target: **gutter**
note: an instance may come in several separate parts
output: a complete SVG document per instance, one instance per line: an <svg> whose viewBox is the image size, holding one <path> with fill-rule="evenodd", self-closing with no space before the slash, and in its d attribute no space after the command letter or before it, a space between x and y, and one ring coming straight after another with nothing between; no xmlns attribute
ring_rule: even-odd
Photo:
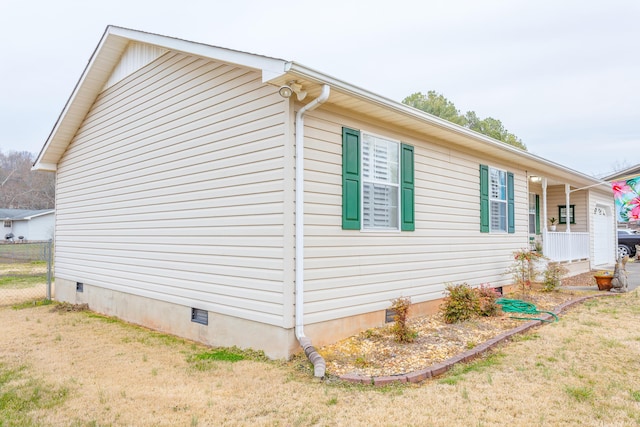
<svg viewBox="0 0 640 427"><path fill-rule="evenodd" d="M288 62L285 67L285 72L291 73L313 82L328 84L336 91L357 99L371 103L381 108L428 125L457 135L470 140L474 143L480 143L499 150L508 156L505 160L514 163L514 157L523 159L522 164L523 169L533 168L552 175L562 172L570 177L559 176L559 179L579 179L578 186L582 180L587 184L601 184L602 180L567 167L504 143L487 136L463 127L443 119L348 83L295 62ZM533 165L527 162L533 162Z"/></svg>
<svg viewBox="0 0 640 427"><path fill-rule="evenodd" d="M304 116L308 111L312 111L329 98L330 88L327 84L324 84L320 95L315 99L300 109L296 114L295 127L296 162L295 179L296 183L295 188L295 306L295 334L306 355L314 366L314 376L320 378L324 377L326 369L326 363L313 346L310 339L304 335L304 211Z"/></svg>

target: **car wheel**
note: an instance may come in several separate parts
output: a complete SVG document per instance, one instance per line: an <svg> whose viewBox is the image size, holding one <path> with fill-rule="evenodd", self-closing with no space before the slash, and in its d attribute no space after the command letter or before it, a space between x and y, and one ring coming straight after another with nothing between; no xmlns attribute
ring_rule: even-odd
<svg viewBox="0 0 640 427"><path fill-rule="evenodd" d="M626 256L631 256L631 253L630 248L625 245L619 244L618 247L618 255L621 259L622 258Z"/></svg>

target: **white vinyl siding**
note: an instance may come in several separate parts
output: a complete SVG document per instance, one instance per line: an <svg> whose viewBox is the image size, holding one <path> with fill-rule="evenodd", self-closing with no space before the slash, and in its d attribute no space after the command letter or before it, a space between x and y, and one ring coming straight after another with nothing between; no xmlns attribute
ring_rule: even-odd
<svg viewBox="0 0 640 427"><path fill-rule="evenodd" d="M495 167L515 172L515 220L517 233L479 233L479 199L478 160L484 160L479 153L467 153L413 137L409 134L401 134L372 122L345 117L331 112L329 105L307 114L305 122L305 323L312 323L376 311L389 308L391 299L408 295L415 303L442 298L446 283L468 283L475 286L487 282L494 286L506 285L510 278L503 274L510 264L512 252L528 245L528 196L524 171L490 160ZM366 129L394 140L413 145L415 150L415 231L411 233L394 233L370 231L366 233L341 229L342 197L342 126L357 129Z"/></svg>
<svg viewBox="0 0 640 427"><path fill-rule="evenodd" d="M273 88L262 84L260 73L180 54L167 54L113 85L98 98L58 167L56 273L57 277L275 325L284 325L285 303L285 222L290 222L285 203L283 179L286 175L284 139L285 103Z"/></svg>
<svg viewBox="0 0 640 427"><path fill-rule="evenodd" d="M588 191L584 190L579 190L570 194L570 205L575 205L575 223L570 223L570 232L585 232L589 231L587 209L587 195ZM555 218L559 221L559 206L566 206L565 185L554 185L547 188L547 218ZM557 227L557 231L566 231L566 224L559 224L556 221Z"/></svg>

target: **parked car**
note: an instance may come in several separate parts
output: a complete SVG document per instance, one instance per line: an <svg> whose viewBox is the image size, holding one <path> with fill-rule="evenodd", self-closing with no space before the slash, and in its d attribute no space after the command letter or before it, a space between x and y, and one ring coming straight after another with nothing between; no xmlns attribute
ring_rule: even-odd
<svg viewBox="0 0 640 427"><path fill-rule="evenodd" d="M629 229L618 229L618 256L623 257L626 255L633 257L636 255L636 245L640 245L640 235L637 231Z"/></svg>

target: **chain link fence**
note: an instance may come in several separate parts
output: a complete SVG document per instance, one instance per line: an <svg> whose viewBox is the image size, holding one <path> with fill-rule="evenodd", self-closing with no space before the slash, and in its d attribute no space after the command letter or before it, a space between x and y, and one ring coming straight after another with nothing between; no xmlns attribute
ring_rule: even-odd
<svg viewBox="0 0 640 427"><path fill-rule="evenodd" d="M39 241L7 243L0 243L0 306L17 304L34 300L51 299L53 283L53 241Z"/></svg>

